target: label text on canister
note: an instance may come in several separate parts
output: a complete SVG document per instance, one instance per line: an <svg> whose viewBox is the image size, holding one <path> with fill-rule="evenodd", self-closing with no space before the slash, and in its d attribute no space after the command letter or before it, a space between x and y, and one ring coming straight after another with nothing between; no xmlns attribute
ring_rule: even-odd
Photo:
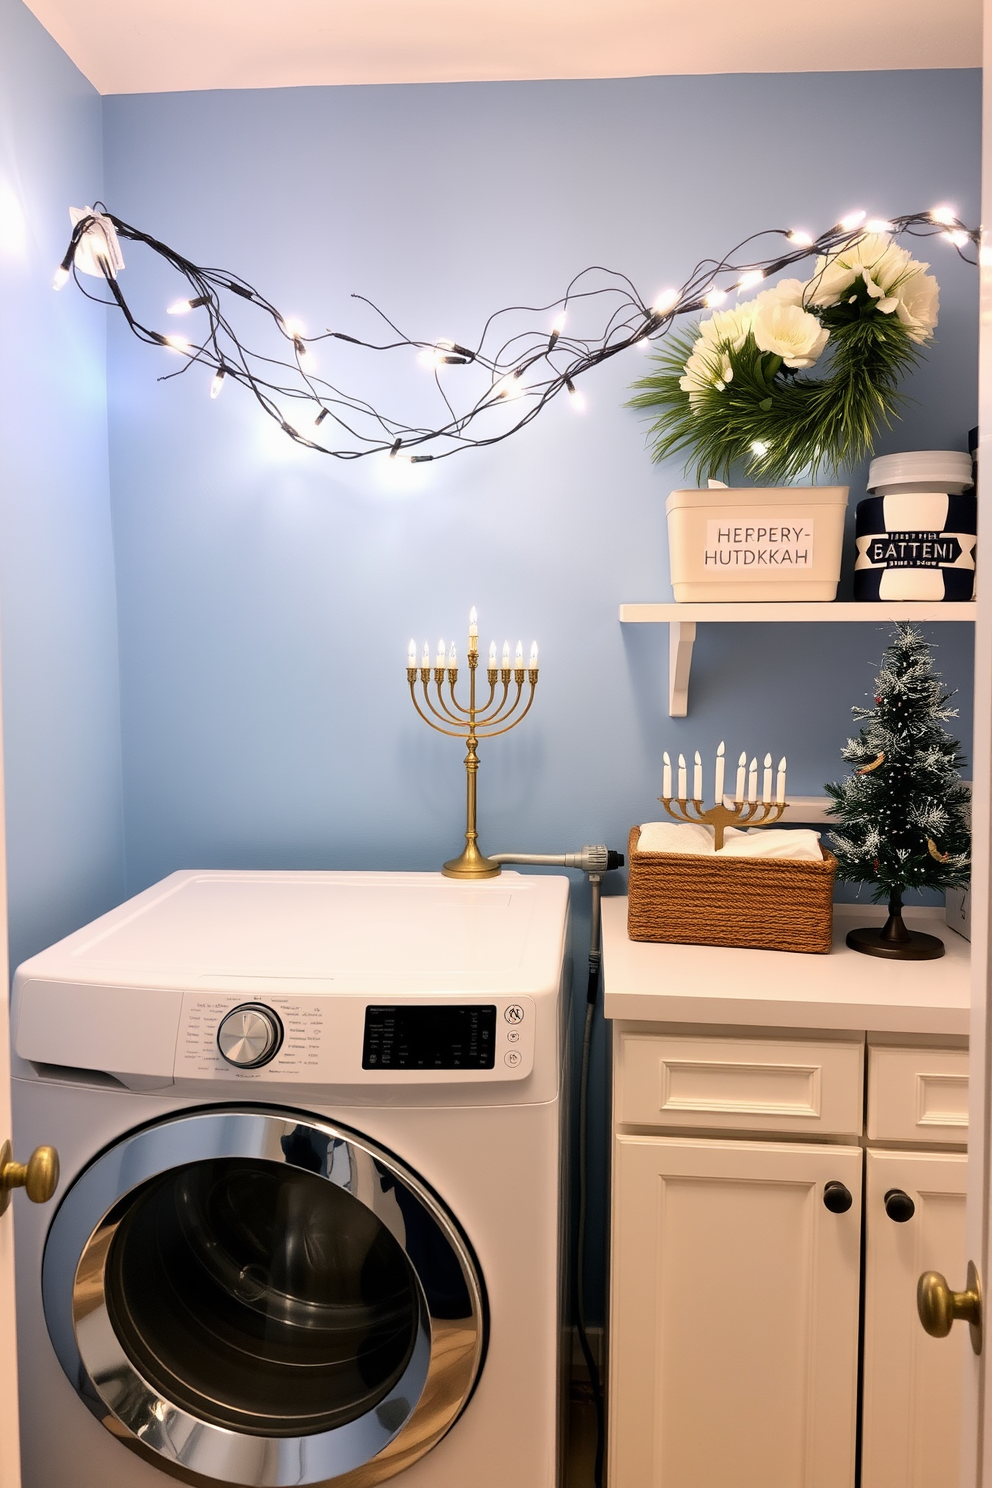
<svg viewBox="0 0 992 1488"><path fill-rule="evenodd" d="M703 559L704 568L709 571L772 570L789 572L812 568L814 556L814 521L756 523L743 520L721 520L707 520L707 533Z"/></svg>

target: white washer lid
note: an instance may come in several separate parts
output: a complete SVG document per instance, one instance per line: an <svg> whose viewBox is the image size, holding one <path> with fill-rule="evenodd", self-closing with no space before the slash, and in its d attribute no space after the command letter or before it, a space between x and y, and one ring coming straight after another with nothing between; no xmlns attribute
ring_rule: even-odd
<svg viewBox="0 0 992 1488"><path fill-rule="evenodd" d="M952 450L926 450L898 453L875 458L871 461L867 486L870 491L882 486L915 488L924 482L931 488L935 486L953 493L961 491L973 485L973 469L971 456L964 452Z"/></svg>

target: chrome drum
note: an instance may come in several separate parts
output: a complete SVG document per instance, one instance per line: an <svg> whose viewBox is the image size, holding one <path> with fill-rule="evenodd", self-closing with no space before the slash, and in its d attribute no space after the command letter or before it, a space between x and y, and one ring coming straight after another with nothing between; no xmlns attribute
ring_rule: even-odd
<svg viewBox="0 0 992 1488"><path fill-rule="evenodd" d="M155 1123L120 1140L95 1159L69 1188L49 1231L43 1264L43 1299L48 1328L63 1369L83 1400L113 1434L161 1469L189 1483L273 1488L333 1482L337 1488L365 1488L394 1475L434 1447L461 1413L477 1380L485 1351L486 1313L482 1279L458 1226L430 1190L394 1156L347 1129L317 1118L269 1107L206 1110Z"/></svg>

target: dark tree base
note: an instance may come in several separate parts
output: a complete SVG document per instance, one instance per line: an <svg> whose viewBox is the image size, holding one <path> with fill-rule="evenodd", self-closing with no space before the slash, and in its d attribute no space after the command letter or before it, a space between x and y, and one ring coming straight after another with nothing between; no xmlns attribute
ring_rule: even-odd
<svg viewBox="0 0 992 1488"><path fill-rule="evenodd" d="M927 960L941 958L945 953L945 945L938 937L910 930L902 919L902 892L891 893L889 904L889 914L884 926L859 928L849 932L845 940L848 947L863 954L890 959Z"/></svg>
<svg viewBox="0 0 992 1488"><path fill-rule="evenodd" d="M847 947L864 954L891 959L922 960L938 959L945 954L945 945L938 937L920 932L907 931L907 940L895 940L884 938L884 927L867 927L851 930L846 937Z"/></svg>

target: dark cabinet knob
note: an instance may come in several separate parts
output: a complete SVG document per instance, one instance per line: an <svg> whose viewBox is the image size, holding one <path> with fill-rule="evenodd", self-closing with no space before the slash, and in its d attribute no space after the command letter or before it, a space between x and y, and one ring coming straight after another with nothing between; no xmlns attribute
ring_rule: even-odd
<svg viewBox="0 0 992 1488"><path fill-rule="evenodd" d="M852 1208L853 1200L850 1190L841 1182L832 1180L825 1185L823 1195L824 1206L832 1213L841 1214L848 1212Z"/></svg>
<svg viewBox="0 0 992 1488"><path fill-rule="evenodd" d="M908 1222L915 1213L915 1203L909 1195L900 1189L891 1189L885 1193L883 1202L888 1217L895 1222L900 1224Z"/></svg>

